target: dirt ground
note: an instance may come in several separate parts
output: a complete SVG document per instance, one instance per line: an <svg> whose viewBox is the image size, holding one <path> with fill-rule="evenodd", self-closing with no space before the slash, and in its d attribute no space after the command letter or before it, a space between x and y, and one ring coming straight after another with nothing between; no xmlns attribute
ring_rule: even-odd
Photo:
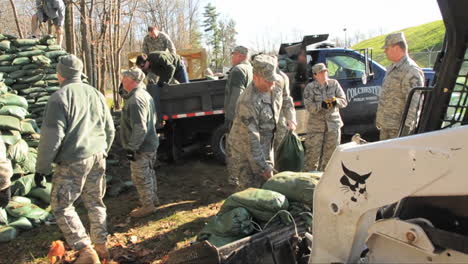
<svg viewBox="0 0 468 264"><path fill-rule="evenodd" d="M109 244L112 257L112 263L163 263L170 251L183 247L193 241L206 222L209 217L217 213L222 201L231 193L225 185L227 176L225 166L218 163L210 154L204 152L192 155L177 164L162 164L156 171L158 179L158 191L161 204L153 215L139 219L129 218L129 212L138 205L138 196L134 187L129 187L115 197L109 197L121 183L130 179L129 174L128 162L121 157L111 156L111 158L119 160L116 164L108 166L108 174L112 175L112 180L108 187L105 203L107 207L108 218ZM64 239L56 225L43 225L22 233L14 241L0 245L0 263L48 263L47 254L51 241ZM84 208L78 203L77 207L83 221L87 227L87 221ZM69 254L68 259L73 259L73 252Z"/></svg>

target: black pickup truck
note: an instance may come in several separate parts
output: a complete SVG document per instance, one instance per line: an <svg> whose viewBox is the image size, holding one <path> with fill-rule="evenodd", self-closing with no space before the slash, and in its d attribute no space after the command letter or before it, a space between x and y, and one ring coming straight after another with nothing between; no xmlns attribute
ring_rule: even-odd
<svg viewBox="0 0 468 264"><path fill-rule="evenodd" d="M343 88L348 100L348 106L341 110L344 123L343 135L348 136L357 133L364 135L375 135L377 131L374 124L379 92L386 71L384 67L372 60L369 50L356 51L342 48L334 48L326 41L328 34L305 36L302 42L282 44L279 53L279 67L290 77L290 84L291 94L294 100L298 124L297 133L301 135L306 133L307 112L304 107L302 98L303 88L310 80L298 80L295 73L296 65L295 60L299 52L306 52L309 66L321 62L326 63L330 69L330 77L338 80ZM163 120L163 125L158 128L162 141L160 153L165 152L172 160L176 161L184 154L201 147L210 145L215 158L224 163L225 157L224 145L225 139L224 114L224 91L227 79L214 80L198 79L188 83L173 85L167 85L161 88L154 85L149 85L148 90L155 100L158 108L159 120ZM434 73L429 69L425 69L426 83L430 83Z"/></svg>

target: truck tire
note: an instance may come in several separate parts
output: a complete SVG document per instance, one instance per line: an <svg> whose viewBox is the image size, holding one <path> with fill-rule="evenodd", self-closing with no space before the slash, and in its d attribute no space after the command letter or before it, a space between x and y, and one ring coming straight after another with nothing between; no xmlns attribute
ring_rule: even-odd
<svg viewBox="0 0 468 264"><path fill-rule="evenodd" d="M227 132L228 130L225 124L222 124L216 128L213 133L211 139L211 146L213 154L215 158L215 159L224 164L226 163L226 150L225 146L227 137Z"/></svg>

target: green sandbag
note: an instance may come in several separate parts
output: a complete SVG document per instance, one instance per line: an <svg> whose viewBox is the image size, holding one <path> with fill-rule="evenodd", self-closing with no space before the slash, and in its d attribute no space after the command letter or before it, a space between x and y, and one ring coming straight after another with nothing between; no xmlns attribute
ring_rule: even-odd
<svg viewBox="0 0 468 264"><path fill-rule="evenodd" d="M36 69L24 70L25 71L25 75L30 76L38 75L39 74L43 74L44 72L44 70L39 68L40 69Z"/></svg>
<svg viewBox="0 0 468 264"><path fill-rule="evenodd" d="M56 74L57 70L56 72L56 68L46 68L45 71L45 73L50 74Z"/></svg>
<svg viewBox="0 0 468 264"><path fill-rule="evenodd" d="M23 230L29 230L33 228L31 221L30 221L25 217L21 217L16 219L11 220L9 225L8 226Z"/></svg>
<svg viewBox="0 0 468 264"><path fill-rule="evenodd" d="M34 64L27 64L29 65L24 65L20 68L24 70L39 69L40 67L40 65ZM34 57L33 60L34 62Z"/></svg>
<svg viewBox="0 0 468 264"><path fill-rule="evenodd" d="M248 236L254 232L254 227L252 222L252 218L249 213L245 208L236 208L228 212L212 217L202 230L197 237L197 241L207 240L216 247L220 247L239 239Z"/></svg>
<svg viewBox="0 0 468 264"><path fill-rule="evenodd" d="M45 52L45 54L44 55L50 59L55 59L55 58L63 55L67 55L68 53L66 51L62 50L53 50L55 51L51 51Z"/></svg>
<svg viewBox="0 0 468 264"><path fill-rule="evenodd" d="M38 187L34 188L29 192L28 196L29 196L40 199L42 201L48 204L50 204L51 195L52 183L45 183L46 188L42 188Z"/></svg>
<svg viewBox="0 0 468 264"><path fill-rule="evenodd" d="M8 91L8 86L7 86L2 82L0 82L0 95L6 94Z"/></svg>
<svg viewBox="0 0 468 264"><path fill-rule="evenodd" d="M20 119L21 120L25 118L25 117L28 113L28 111L22 107L14 105L7 105L0 108L0 115L7 115L16 117Z"/></svg>
<svg viewBox="0 0 468 264"><path fill-rule="evenodd" d="M47 85L52 86L58 86L59 84L58 80L48 80L47 83Z"/></svg>
<svg viewBox="0 0 468 264"><path fill-rule="evenodd" d="M233 194L226 199L220 210L220 214L224 213L239 207L242 207L248 210L251 215L256 219L262 221L269 221L278 211L283 210L287 210L289 206L288 201L284 195L280 193L268 190L259 189L253 188L249 188L245 190Z"/></svg>
<svg viewBox="0 0 468 264"><path fill-rule="evenodd" d="M23 163L27 158L29 147L26 141L22 139L15 144L9 146L7 152L11 160L17 163Z"/></svg>
<svg viewBox="0 0 468 264"><path fill-rule="evenodd" d="M30 139L32 140L28 140L27 143L29 147L38 147L39 145L39 140L35 139ZM38 120L37 118L36 120Z"/></svg>
<svg viewBox="0 0 468 264"><path fill-rule="evenodd" d="M16 39L18 38L14 35L7 34L3 34L4 37L7 37L5 38L11 41Z"/></svg>
<svg viewBox="0 0 468 264"><path fill-rule="evenodd" d="M21 65L30 64L31 62L31 60L27 57L17 57L19 58L15 58L12 62L12 65Z"/></svg>
<svg viewBox="0 0 468 264"><path fill-rule="evenodd" d="M16 55L14 54L3 54L5 55L0 55L0 61L11 61L15 59Z"/></svg>
<svg viewBox="0 0 468 264"><path fill-rule="evenodd" d="M42 80L35 82L30 85L33 87L47 87L47 85L46 81Z"/></svg>
<svg viewBox="0 0 468 264"><path fill-rule="evenodd" d="M32 203L32 200L30 198L22 196L14 196L10 199L13 201L21 203L30 204Z"/></svg>
<svg viewBox="0 0 468 264"><path fill-rule="evenodd" d="M11 189L12 195L19 196L24 196L28 194L35 187L36 187L34 180L34 174L30 174L21 177L18 179L12 182L12 187Z"/></svg>
<svg viewBox="0 0 468 264"><path fill-rule="evenodd" d="M8 220L8 216L6 210L4 208L0 207L0 225L7 225L9 223Z"/></svg>
<svg viewBox="0 0 468 264"><path fill-rule="evenodd" d="M38 81L43 79L44 78L44 74L38 74L40 75L31 76L20 78L17 80L19 84L20 83L34 83Z"/></svg>
<svg viewBox="0 0 468 264"><path fill-rule="evenodd" d="M30 84L15 84L11 86L12 89L18 91L29 88L30 86Z"/></svg>
<svg viewBox="0 0 468 264"><path fill-rule="evenodd" d="M8 74L9 78L11 78L15 79L21 77L23 77L26 73L27 72L23 70L19 70Z"/></svg>
<svg viewBox="0 0 468 264"><path fill-rule="evenodd" d="M286 196L288 200L300 202L305 204L311 207L313 206L313 196L315 188L319 181L322 174L322 172L313 173L291 172L282 172L275 175L266 182L261 188L264 189L274 191L282 194Z"/></svg>
<svg viewBox="0 0 468 264"><path fill-rule="evenodd" d="M16 71L21 69L21 66L19 65L14 65L10 66L0 66L0 72L9 73Z"/></svg>
<svg viewBox="0 0 468 264"><path fill-rule="evenodd" d="M11 61L0 61L0 66L10 66L11 65Z"/></svg>
<svg viewBox="0 0 468 264"><path fill-rule="evenodd" d="M17 118L12 116L4 115L0 115L0 130L15 130L19 131L21 127L20 126L20 120Z"/></svg>
<svg viewBox="0 0 468 264"><path fill-rule="evenodd" d="M7 78L4 80L4 84L8 85L9 86L13 85L16 81L16 80L11 78Z"/></svg>
<svg viewBox="0 0 468 264"><path fill-rule="evenodd" d="M6 36L0 33L0 41L2 41L8 39Z"/></svg>
<svg viewBox="0 0 468 264"><path fill-rule="evenodd" d="M36 46L24 46L22 47L17 47L18 51L16 54L20 52L29 51L31 51L35 49L34 47Z"/></svg>
<svg viewBox="0 0 468 264"><path fill-rule="evenodd" d="M57 74L55 73L51 74L46 74L44 78L44 80L57 80Z"/></svg>
<svg viewBox="0 0 468 264"><path fill-rule="evenodd" d="M19 175L24 175L26 173L23 169L19 163L14 163L13 166L13 174L16 175L14 174Z"/></svg>
<svg viewBox="0 0 468 264"><path fill-rule="evenodd" d="M8 131L4 130L2 131L0 136L5 144L9 145L13 145L17 143L21 138L21 135L19 131L15 130L10 130Z"/></svg>
<svg viewBox="0 0 468 264"><path fill-rule="evenodd" d="M56 42L56 38L52 35L46 35L42 37L39 42L44 45L54 45Z"/></svg>
<svg viewBox="0 0 468 264"><path fill-rule="evenodd" d="M47 57L43 55L32 56L32 61L38 65L43 66L49 66L51 62L51 60Z"/></svg>
<svg viewBox="0 0 468 264"><path fill-rule="evenodd" d="M10 105L14 105L22 107L26 109L28 108L28 105L26 99L20 96L13 94L5 94L0 96L0 106Z"/></svg>
<svg viewBox="0 0 468 264"><path fill-rule="evenodd" d="M29 57L33 56L40 55L44 54L44 51L35 49L28 51L23 51L16 54L19 57Z"/></svg>
<svg viewBox="0 0 468 264"><path fill-rule="evenodd" d="M6 40L2 40L4 41L0 41L0 50L5 51L9 49L10 49L10 41Z"/></svg>
<svg viewBox="0 0 468 264"><path fill-rule="evenodd" d="M46 91L50 93L54 93L54 92L59 90L61 88L57 86L50 86L46 88Z"/></svg>
<svg viewBox="0 0 468 264"><path fill-rule="evenodd" d="M45 210L33 204L27 204L10 201L6 209L7 211L11 216L19 218L20 217L25 217L29 219L38 220L44 220L48 218L49 213Z"/></svg>
<svg viewBox="0 0 468 264"><path fill-rule="evenodd" d="M59 45L51 45L47 47L48 52L49 51L62 50L62 47Z"/></svg>
<svg viewBox="0 0 468 264"><path fill-rule="evenodd" d="M0 243L4 243L9 242L13 240L17 237L18 233L18 232L16 229L16 228L9 226L1 226L0 229Z"/></svg>
<svg viewBox="0 0 468 264"><path fill-rule="evenodd" d="M17 39L12 41L15 46L21 47L26 46L30 46L39 44L39 39Z"/></svg>
<svg viewBox="0 0 468 264"><path fill-rule="evenodd" d="M284 171L294 171L301 172L303 167L304 161L304 149L302 143L297 134L289 130L279 146L278 150L275 154L275 167L279 172Z"/></svg>
<svg viewBox="0 0 468 264"><path fill-rule="evenodd" d="M23 170L27 173L35 173L35 169L37 158L37 154L38 153L28 152L26 160L21 164L23 168Z"/></svg>
<svg viewBox="0 0 468 264"><path fill-rule="evenodd" d="M37 103L43 102L47 102L50 97L51 96L43 96L37 99Z"/></svg>
<svg viewBox="0 0 468 264"><path fill-rule="evenodd" d="M33 119L23 119L25 120L21 120L20 124L21 128L21 134L32 135L30 134L35 134L39 132L39 128L37 125L36 121Z"/></svg>

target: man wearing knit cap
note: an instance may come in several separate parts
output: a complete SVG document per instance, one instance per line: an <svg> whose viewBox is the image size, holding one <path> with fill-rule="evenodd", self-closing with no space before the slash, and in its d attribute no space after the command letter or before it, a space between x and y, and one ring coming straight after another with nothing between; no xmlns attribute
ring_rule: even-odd
<svg viewBox="0 0 468 264"><path fill-rule="evenodd" d="M106 218L106 207L103 201L106 188L105 170L106 166L106 159L114 138L114 124L104 96L97 89L81 82L81 75L83 67L82 61L73 55L68 55L60 58L57 67L57 76L61 89L52 94L45 108L37 159L35 180L36 186L43 187L44 175L50 174L52 169L52 163L57 164L52 178L51 207L57 223L70 247L79 251L79 256L75 263L100 263L99 259L109 259L109 253L106 246L107 237ZM80 196L87 210L90 224L90 238L88 235L73 205Z"/></svg>
<svg viewBox="0 0 468 264"><path fill-rule="evenodd" d="M225 122L228 132L234 119L234 115L237 102L239 97L244 91L252 81L252 67L249 61L249 52L247 48L243 46L238 46L233 49L231 56L231 62L233 66L229 72L227 82L225 88L225 98L224 102Z"/></svg>
<svg viewBox="0 0 468 264"><path fill-rule="evenodd" d="M276 74L276 62L270 55L257 55L253 61L253 81L240 96L236 108L233 124L228 136L227 143L227 164L229 176L232 183L240 190L250 187L255 187L259 188L263 183L273 175L273 144L274 132L278 121L281 105L275 104L272 94L272 90L276 81L280 81L281 77Z"/></svg>
<svg viewBox="0 0 468 264"><path fill-rule="evenodd" d="M420 87L424 85L424 76L420 67L409 56L407 50L407 44L403 32L389 34L386 38L383 48L387 57L392 63L387 69L386 75L382 84L376 118L376 125L380 132L380 139L384 140L398 137L398 130L399 130L407 97L411 89L416 87ZM404 125L404 131L409 132L414 129L416 122L416 109L418 98L415 96L408 112L408 116Z"/></svg>
<svg viewBox="0 0 468 264"><path fill-rule="evenodd" d="M135 67L123 72L122 84L127 93L124 97L125 103L121 117L121 125L120 132L122 145L127 154L127 158L130 162L131 177L136 187L138 193L141 206L130 213L131 217L144 217L156 211L155 203L157 206L159 202L156 192L157 188L156 175L153 166L155 162L159 141L155 127L157 119L156 115L155 106L152 98L145 88L143 81L145 77L144 73L139 69Z"/></svg>

